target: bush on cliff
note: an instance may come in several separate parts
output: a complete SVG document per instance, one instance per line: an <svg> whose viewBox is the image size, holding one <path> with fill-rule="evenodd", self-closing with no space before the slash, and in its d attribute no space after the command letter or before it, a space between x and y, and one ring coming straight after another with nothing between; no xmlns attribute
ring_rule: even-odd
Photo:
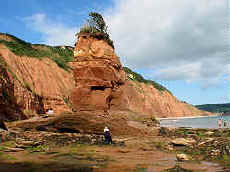
<svg viewBox="0 0 230 172"><path fill-rule="evenodd" d="M12 35L3 33L0 33L0 36L3 35L7 37L9 37L12 39L2 39L4 38L0 37L0 45L1 43L3 44L7 47L16 55L20 56L24 56L36 58L40 59L45 58L43 57L49 58L55 62L58 66L66 70L69 70L69 65L68 67L67 62L73 61L73 51L67 48L63 48L59 46L55 46L55 47L45 45L37 44L31 44L19 39Z"/></svg>
<svg viewBox="0 0 230 172"><path fill-rule="evenodd" d="M108 33L108 27L105 22L101 14L95 12L91 12L90 14L89 12L89 19L87 19L87 23L81 28L79 33L76 34L78 35L86 33L91 35L89 36L96 37L94 38L105 40L108 44L114 48L114 46L113 42L110 38L109 34Z"/></svg>

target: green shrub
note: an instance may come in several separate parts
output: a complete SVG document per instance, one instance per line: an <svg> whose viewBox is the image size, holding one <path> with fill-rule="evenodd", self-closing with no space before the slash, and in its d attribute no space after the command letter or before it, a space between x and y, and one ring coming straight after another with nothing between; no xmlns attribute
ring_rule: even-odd
<svg viewBox="0 0 230 172"><path fill-rule="evenodd" d="M96 28L86 25L84 26L80 29L80 33L86 33L95 34L99 32Z"/></svg>
<svg viewBox="0 0 230 172"><path fill-rule="evenodd" d="M156 124L160 124L160 123L155 117L151 117L151 121L155 123Z"/></svg>
<svg viewBox="0 0 230 172"><path fill-rule="evenodd" d="M109 27L107 27L105 22L101 14L94 12L90 12L89 15L89 19L87 20L89 25L92 27L93 27L100 32L105 33L107 33L107 28Z"/></svg>
<svg viewBox="0 0 230 172"><path fill-rule="evenodd" d="M77 35L86 34L84 33L88 34L93 37L97 38L97 39L106 41L108 44L114 48L114 45L112 40L111 40L109 35L107 31L108 27L105 22L101 14L93 12L92 12L90 13L89 14L89 19L87 19L87 23L81 28L79 33L77 33Z"/></svg>
<svg viewBox="0 0 230 172"><path fill-rule="evenodd" d="M26 89L30 92L32 92L32 89L31 89L29 84L28 83L24 81L24 85Z"/></svg>
<svg viewBox="0 0 230 172"><path fill-rule="evenodd" d="M123 67L124 71L129 75L130 74L134 77L129 77L129 79L139 82L140 82L153 85L154 87L155 88L159 90L160 91L166 91L170 93L171 95L172 93L163 86L155 82L156 81L148 80L144 79L141 75L137 73L132 71L132 70L127 67Z"/></svg>
<svg viewBox="0 0 230 172"><path fill-rule="evenodd" d="M5 34L13 39L13 41L8 41L1 39L0 40L0 45L1 43L3 44L9 48L14 54L20 56L24 56L41 59L47 57L45 58L49 58L52 60L60 67L68 71L71 68L66 63L74 60L73 55L73 51L67 48L64 48L64 49L59 46L55 46L55 47L45 45L37 44L31 44L21 40L11 35L7 34ZM44 47L44 49L42 48L35 48L39 46ZM0 34L1 36L1 32Z"/></svg>

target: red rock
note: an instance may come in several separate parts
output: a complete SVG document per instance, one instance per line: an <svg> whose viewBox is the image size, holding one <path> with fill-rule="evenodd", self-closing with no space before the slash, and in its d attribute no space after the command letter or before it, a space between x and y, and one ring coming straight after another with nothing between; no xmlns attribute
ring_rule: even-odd
<svg viewBox="0 0 230 172"><path fill-rule="evenodd" d="M116 92L120 86L124 84L126 77L125 73L122 67L119 59L116 55L113 48L106 42L93 37L88 34L80 34L78 38L74 51L75 62L73 64L74 68L73 71L75 82L75 87L72 92L71 98L74 108L81 111L86 110L101 110L106 111L110 108L110 104L114 97L113 95L118 94Z"/></svg>
<svg viewBox="0 0 230 172"><path fill-rule="evenodd" d="M45 109L53 108L55 114L58 114L64 111L71 111L71 110L65 101L66 98L67 102L70 95L70 91L74 86L74 82L72 73L64 70L57 66L55 62L48 58L39 59L23 56L18 56L13 53L4 45L0 44L0 54L2 58L7 65L7 74L9 77L9 84L11 88L10 94L14 97L16 104L21 107L19 108L30 113L45 113ZM1 84L0 87L1 90Z"/></svg>
<svg viewBox="0 0 230 172"><path fill-rule="evenodd" d="M58 67L55 62L48 58L39 59L30 57L16 55L8 48L0 43L0 53L9 70L1 71L0 80L0 117L12 120L27 118L22 112L44 113L45 109L53 108L55 114L59 114L65 111L71 111L71 107L69 101L70 98L75 109L80 111L89 110L92 112L86 114L98 114L91 111L99 110L103 112L110 110L109 113L116 110L120 111L125 110L131 111L138 115L145 115L159 117L193 116L202 115L210 115L211 113L201 111L194 107L186 103L181 102L167 91L159 91L152 85L126 79L126 75L122 68L119 58L115 53L114 49L103 40L99 40L88 35L80 35L74 51L75 57L75 62L71 63L73 71L68 72ZM6 98L3 97L3 90L7 90L7 92L10 96L10 101L6 103ZM45 48L43 45L39 48ZM8 36L7 39L12 40ZM2 66L0 63L0 71ZM25 85L29 86L26 89Z"/></svg>

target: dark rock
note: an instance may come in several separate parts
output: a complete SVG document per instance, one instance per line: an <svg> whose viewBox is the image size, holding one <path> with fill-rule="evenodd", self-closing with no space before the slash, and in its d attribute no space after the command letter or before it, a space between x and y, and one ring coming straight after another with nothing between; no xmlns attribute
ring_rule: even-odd
<svg viewBox="0 0 230 172"><path fill-rule="evenodd" d="M164 172L192 172L192 170L185 169L180 167L179 165L174 165L176 166L170 169L164 170Z"/></svg>

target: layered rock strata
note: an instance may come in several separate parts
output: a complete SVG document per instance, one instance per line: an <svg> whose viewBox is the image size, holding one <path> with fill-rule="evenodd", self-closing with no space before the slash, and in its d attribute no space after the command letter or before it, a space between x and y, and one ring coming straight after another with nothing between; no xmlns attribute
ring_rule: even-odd
<svg viewBox="0 0 230 172"><path fill-rule="evenodd" d="M81 34L78 38L74 52L75 62L72 63L73 71L67 71L62 69L50 58L45 58L39 59L35 57L20 56L15 54L11 49L0 43L0 58L5 64L0 63L0 117L11 120L24 119L23 111L29 113L33 112L40 113L45 113L45 109L53 108L55 114L59 114L65 111L71 111L71 103L69 100L69 95L72 101L74 109L81 111L92 111L99 110L103 112L109 110L110 114L114 111L117 116L118 111L122 114L129 114L128 111L134 112L138 116L144 115L160 117L195 116L199 115L212 114L207 112L201 111L194 107L186 103L180 101L166 90L159 90L152 85L147 83L138 82L134 76L128 74L126 79L126 77L119 59L116 55L113 48L104 41L90 36ZM48 48L45 46L37 46L32 45L38 49ZM10 37L3 38L12 42L14 39Z"/></svg>
<svg viewBox="0 0 230 172"><path fill-rule="evenodd" d="M117 101L116 99L120 97L122 93L118 91L120 86L124 84L126 77L125 73L120 62L119 57L115 54L114 50L108 43L104 41L94 37L88 34L82 34L78 36L78 40L75 47L74 51L74 55L75 61L73 65L74 68L73 71L75 82L75 88L73 89L71 97L74 108L78 111L101 110L106 112L110 107L113 103Z"/></svg>
<svg viewBox="0 0 230 172"><path fill-rule="evenodd" d="M200 110L193 106L185 102L183 102L179 100L169 92L166 90L163 91L156 88L151 84L149 84L138 82L129 78L126 81L124 85L123 85L119 88L123 94L121 95L123 96L118 99L123 101L119 104L118 102L115 107L115 104L112 109L128 109L139 114L147 114L152 116L161 118L163 117L167 118L168 117L174 117L195 116L212 115L212 113Z"/></svg>
<svg viewBox="0 0 230 172"><path fill-rule="evenodd" d="M47 58L41 59L23 56L17 56L12 52L4 45L0 44L0 53L2 61L7 65L5 69L6 75L2 76L5 80L7 75L8 79L8 83L11 89L10 93L15 100L15 102L20 108L23 111L29 115L33 113L45 113L46 109L53 108L55 114L58 114L64 111L71 111L68 105L68 100L70 95L70 91L74 86L74 82L73 78L72 73L64 70L57 66L55 62ZM1 63L0 66L4 66ZM0 84L0 90L2 87Z"/></svg>
<svg viewBox="0 0 230 172"><path fill-rule="evenodd" d="M0 61L0 101L0 120L15 120L26 119L26 117L23 113L20 106L18 105L14 96L14 90L13 86L10 81L10 76L9 76L4 63L3 61Z"/></svg>

